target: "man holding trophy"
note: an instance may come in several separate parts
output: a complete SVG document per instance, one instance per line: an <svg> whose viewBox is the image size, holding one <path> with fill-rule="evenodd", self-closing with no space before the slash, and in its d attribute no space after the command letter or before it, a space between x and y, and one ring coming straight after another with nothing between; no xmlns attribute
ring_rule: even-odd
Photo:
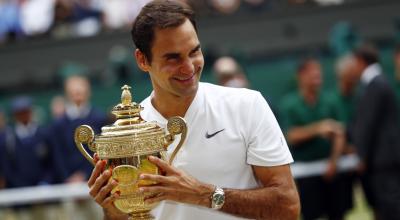
<svg viewBox="0 0 400 220"><path fill-rule="evenodd" d="M152 94L141 103L141 117L148 121L156 121L163 126L167 123L166 119L175 116L181 116L186 120L188 128L187 139L171 165L156 157L151 156L147 159L159 168L164 175L140 174L139 179L158 183L153 185L139 186L138 191L152 195L145 198L145 203L152 204L161 202L151 213L158 219L184 220L191 219L217 219L221 220L236 219L298 219L300 207L297 191L291 174L289 165L293 160L283 135L275 118L267 103L260 93L252 90L228 88L205 83L198 83L204 64L204 60L199 41L193 11L177 1L157 0L146 5L137 17L132 29L132 37L136 46L135 57L139 67L150 75L153 88ZM111 193L118 184L115 180L109 180L114 171L106 168L106 161L95 157L95 167L89 180L90 194L98 204L103 207L106 219L125 219L129 217L118 210L113 203L120 196L118 191Z"/></svg>

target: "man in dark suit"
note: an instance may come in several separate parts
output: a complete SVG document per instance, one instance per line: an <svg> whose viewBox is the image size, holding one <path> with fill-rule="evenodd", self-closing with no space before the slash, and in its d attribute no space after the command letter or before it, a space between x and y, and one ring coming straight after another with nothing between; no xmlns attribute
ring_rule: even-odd
<svg viewBox="0 0 400 220"><path fill-rule="evenodd" d="M375 206L379 219L389 220L396 219L400 219L400 130L398 122L399 113L396 101L395 92L383 74L378 58L377 52L373 47L365 45L353 51L355 62L355 69L354 73L360 80L360 89L353 126L353 141L362 162L362 166L368 183L371 187L372 192L375 199Z"/></svg>
<svg viewBox="0 0 400 220"><path fill-rule="evenodd" d="M33 100L28 96L20 96L13 99L11 103L11 109L14 119L14 125L5 127L3 132L0 133L0 166L2 169L0 172L4 175L6 188L11 188L31 186L49 184L53 182L53 161L50 155L51 149L48 137L48 133L47 129L37 123L34 118L33 111Z"/></svg>
<svg viewBox="0 0 400 220"><path fill-rule="evenodd" d="M54 121L51 128L52 131L51 136L53 147L55 148L53 157L56 158L57 182L63 182L68 183L81 182L87 180L90 175L93 168L91 164L82 156L75 146L73 137L75 129L80 125L85 124L89 125L94 129L95 133L100 133L101 127L105 125L107 121L107 116L101 111L90 105L90 99L91 89L89 81L85 76L74 75L67 78L64 85L65 89L65 93L67 100L64 115Z"/></svg>

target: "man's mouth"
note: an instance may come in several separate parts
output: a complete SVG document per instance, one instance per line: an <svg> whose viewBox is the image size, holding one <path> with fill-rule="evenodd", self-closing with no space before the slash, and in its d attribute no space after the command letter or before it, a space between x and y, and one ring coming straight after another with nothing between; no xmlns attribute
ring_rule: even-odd
<svg viewBox="0 0 400 220"><path fill-rule="evenodd" d="M187 76L174 77L174 79L180 82L187 82L193 79L196 74L195 73L191 74L193 75Z"/></svg>

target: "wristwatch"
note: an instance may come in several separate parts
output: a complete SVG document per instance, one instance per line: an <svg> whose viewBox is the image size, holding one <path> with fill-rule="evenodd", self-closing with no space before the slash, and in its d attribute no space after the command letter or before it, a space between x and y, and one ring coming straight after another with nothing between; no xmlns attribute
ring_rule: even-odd
<svg viewBox="0 0 400 220"><path fill-rule="evenodd" d="M223 189L217 186L215 189L215 190L211 197L211 208L215 210L221 209L224 204L225 200L225 195Z"/></svg>

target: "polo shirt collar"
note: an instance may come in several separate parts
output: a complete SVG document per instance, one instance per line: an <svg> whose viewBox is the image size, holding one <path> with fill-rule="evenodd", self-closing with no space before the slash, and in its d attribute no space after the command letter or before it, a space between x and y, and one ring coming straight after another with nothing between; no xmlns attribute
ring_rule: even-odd
<svg viewBox="0 0 400 220"><path fill-rule="evenodd" d="M85 104L80 106L79 107L72 103L67 103L65 108L65 112L67 116L70 120L80 119L81 118L85 118L89 115L91 108L89 104Z"/></svg>
<svg viewBox="0 0 400 220"><path fill-rule="evenodd" d="M204 98L204 89L202 83L199 82L198 90L197 91L195 97L189 107L184 117L187 123L191 124L192 123L194 119L196 114L203 108L201 108ZM151 112L153 112L154 120L162 124L166 124L167 123L167 119L162 116L157 109L155 109L151 101L151 100L154 96L154 91L152 91L152 92L149 99L148 98L149 103L147 107L149 107Z"/></svg>
<svg viewBox="0 0 400 220"><path fill-rule="evenodd" d="M381 67L378 63L374 63L374 64L369 65L363 72L361 76L361 81L364 85L368 85L372 80L382 72L382 68Z"/></svg>
<svg viewBox="0 0 400 220"><path fill-rule="evenodd" d="M38 127L37 124L32 122L26 125L25 125L21 123L17 122L15 126L15 131L18 138L22 139L30 137L32 137L35 133Z"/></svg>

